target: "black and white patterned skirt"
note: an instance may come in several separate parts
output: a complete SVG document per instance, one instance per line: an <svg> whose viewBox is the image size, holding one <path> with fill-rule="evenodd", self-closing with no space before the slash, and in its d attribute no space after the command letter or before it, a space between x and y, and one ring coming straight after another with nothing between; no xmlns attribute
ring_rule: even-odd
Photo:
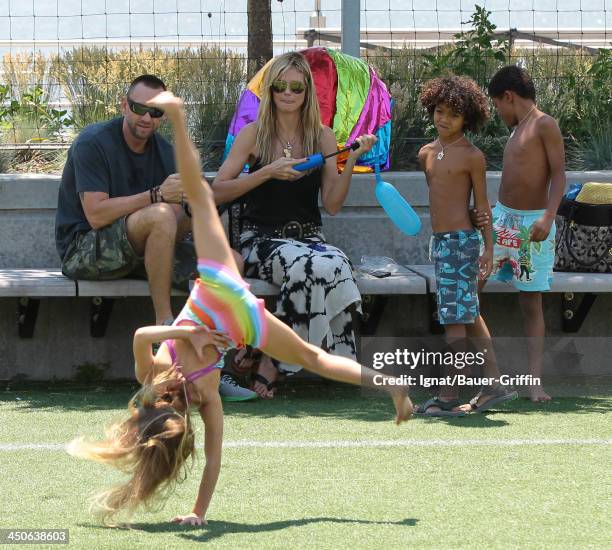
<svg viewBox="0 0 612 550"><path fill-rule="evenodd" d="M265 236L249 229L240 235L241 254L245 261L245 276L264 280L280 287L275 316L287 324L303 339L332 353L356 359L355 338L349 307L354 304L361 313L361 296L354 278L350 260L341 250L326 243L323 233L312 234L298 240ZM301 368L293 365L280 364L280 371L295 372Z"/></svg>

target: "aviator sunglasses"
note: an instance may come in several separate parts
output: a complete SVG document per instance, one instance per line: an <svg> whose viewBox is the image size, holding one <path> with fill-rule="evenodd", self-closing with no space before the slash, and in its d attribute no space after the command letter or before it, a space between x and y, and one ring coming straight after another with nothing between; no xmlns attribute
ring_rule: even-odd
<svg viewBox="0 0 612 550"><path fill-rule="evenodd" d="M306 86L304 82L298 81L292 81L288 82L283 80L276 80L272 82L271 87L272 90L277 93L281 93L285 91L287 87L295 94L300 94L305 91Z"/></svg>
<svg viewBox="0 0 612 550"><path fill-rule="evenodd" d="M151 107L138 103L134 101L127 97L127 102L132 112L140 116L143 116L148 113L152 118L159 118L164 115L164 111L157 108Z"/></svg>

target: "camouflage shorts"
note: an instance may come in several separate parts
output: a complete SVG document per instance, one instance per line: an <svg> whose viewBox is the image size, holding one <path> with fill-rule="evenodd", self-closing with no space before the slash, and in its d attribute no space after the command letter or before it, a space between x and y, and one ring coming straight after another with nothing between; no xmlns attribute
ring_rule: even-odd
<svg viewBox="0 0 612 550"><path fill-rule="evenodd" d="M70 244L64 257L62 265L62 272L67 276L74 279L96 280L117 279L127 276L143 264L143 260L133 248L127 237L126 218L120 218L110 225L99 229L77 234Z"/></svg>
<svg viewBox="0 0 612 550"><path fill-rule="evenodd" d="M147 278L144 266L144 258L140 257L133 248L127 236L126 218L120 218L110 225L98 230L92 230L76 235L68 248L62 266L62 272L68 277L73 279L94 280L110 280L123 278L128 276L138 278ZM183 241L176 244L174 266L172 280L173 287L189 292L189 281L197 278L196 254L193 242Z"/></svg>

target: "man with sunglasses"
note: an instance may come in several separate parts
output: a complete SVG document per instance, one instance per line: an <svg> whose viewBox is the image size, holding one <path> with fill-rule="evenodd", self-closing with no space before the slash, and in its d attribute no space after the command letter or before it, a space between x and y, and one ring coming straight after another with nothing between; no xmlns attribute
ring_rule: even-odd
<svg viewBox="0 0 612 550"><path fill-rule="evenodd" d="M62 260L62 272L72 279L100 280L117 279L129 276L147 276L157 324L170 323L173 317L170 300L171 284L180 284L174 273L175 244L189 231L190 222L182 206L183 194L180 178L176 172L173 147L157 133L164 112L145 106L146 102L166 88L164 82L152 75L141 75L133 81L121 103L122 117L88 126L82 131L70 148L61 181L56 218L56 246ZM181 272L195 270L195 258L187 270L182 266Z"/></svg>
<svg viewBox="0 0 612 550"><path fill-rule="evenodd" d="M152 75L141 75L131 83L125 98L121 101L122 117L89 126L82 131L69 150L61 181L56 218L56 246L62 260L62 273L73 279L100 280L117 279L129 276L145 276L148 280L157 324L171 324L173 320L170 296L171 285L188 289L188 280L196 277L196 260L193 245L180 241L190 229L191 223L185 203L180 177L176 172L173 147L157 133L164 112L147 106L146 102L166 88L162 80ZM239 386L229 375L223 375L219 392L225 400L240 401L256 398L256 393Z"/></svg>

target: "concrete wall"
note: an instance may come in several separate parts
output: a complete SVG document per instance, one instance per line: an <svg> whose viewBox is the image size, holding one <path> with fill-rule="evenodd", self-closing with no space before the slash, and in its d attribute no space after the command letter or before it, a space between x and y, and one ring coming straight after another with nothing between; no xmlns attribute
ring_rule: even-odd
<svg viewBox="0 0 612 550"><path fill-rule="evenodd" d="M131 337L136 327L153 322L153 312L149 298L129 298L116 300L106 338L90 338L89 333L89 300L51 298L42 300L33 339L19 339L17 333L17 298L0 299L0 379L9 379L19 374L34 379L72 378L80 367L86 369L109 363L106 378L132 377ZM355 175L346 206L336 217L324 216L324 230L329 240L346 251L357 265L363 254L391 256L399 263L410 264L427 263L427 251L430 232L426 183L421 173L386 173L384 179L394 184L419 213L424 224L420 236L408 238L395 229L375 200L373 175ZM0 175L0 268L40 268L59 267L54 241L54 220L59 177L31 175ZM403 296L390 299L378 330L377 336L414 336L429 334L429 312L427 296ZM591 364L597 369L609 369L609 356L592 342L608 340L612 332L612 295L599 296L578 336L583 339L584 345L580 352L582 362ZM494 335L512 337L522 336L522 323L516 295L489 295L484 298L483 312ZM565 337L561 330L561 296L548 294L544 299L548 333L552 337ZM612 181L612 172L570 173L568 183L580 181ZM488 173L489 197L493 203L497 195L500 173ZM178 297L175 302L176 311L183 305Z"/></svg>
<svg viewBox="0 0 612 550"><path fill-rule="evenodd" d="M363 255L389 256L402 264L419 264L428 263L428 244L431 233L429 216L427 188L423 174L416 172L390 172L384 174L385 180L395 185L422 218L423 228L419 235L411 238L406 236L396 229L377 202L374 193L374 177L370 175L354 175L345 207L338 215L331 217L324 214L323 220L324 231L328 240L343 249L356 264ZM55 250L54 237L54 220L60 176L0 174L0 268L39 268L59 267L59 259ZM567 172L567 183L591 181L612 182L612 172ZM500 180L500 172L489 172L487 176L489 198L492 203L496 201Z"/></svg>

